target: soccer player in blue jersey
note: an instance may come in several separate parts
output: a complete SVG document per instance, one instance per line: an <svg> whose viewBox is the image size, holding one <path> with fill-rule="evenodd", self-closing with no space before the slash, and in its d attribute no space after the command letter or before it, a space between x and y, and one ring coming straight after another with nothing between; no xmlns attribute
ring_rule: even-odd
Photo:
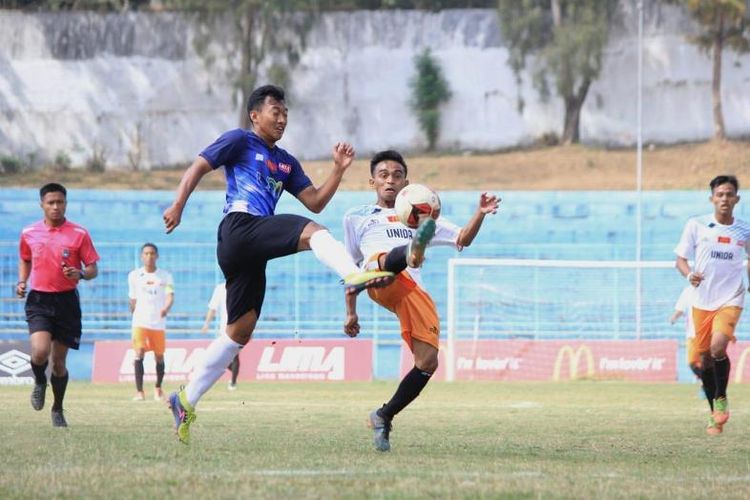
<svg viewBox="0 0 750 500"><path fill-rule="evenodd" d="M336 143L333 148L334 170L317 189L304 172L296 158L276 145L283 135L287 122L287 108L283 89L269 84L255 89L248 100L247 108L252 130L236 129L224 133L212 144L203 150L182 177L174 202L163 214L167 234L179 225L184 207L190 195L204 175L223 166L227 183L224 216L218 231L217 258L226 279L227 301L227 334L214 340L207 350L204 361L189 384L179 392L171 394L168 401L173 413L178 437L184 443L189 442L189 426L195 419L195 407L202 396L222 375L228 365L250 339L260 314L266 287L265 267L268 260L308 250L343 279L347 293L355 293L372 286L385 286L393 280L393 272L362 272L350 259L343 245L332 237L326 228L304 217L286 214L275 215L274 210L283 190L288 191L312 212L319 213L329 202L339 185L344 173L354 159L354 150L349 143Z"/></svg>

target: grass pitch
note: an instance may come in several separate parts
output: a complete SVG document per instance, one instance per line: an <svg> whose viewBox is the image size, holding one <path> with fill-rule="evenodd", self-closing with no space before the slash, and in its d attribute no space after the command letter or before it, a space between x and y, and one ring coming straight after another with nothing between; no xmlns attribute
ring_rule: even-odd
<svg viewBox="0 0 750 500"><path fill-rule="evenodd" d="M619 383L615 382L530 383L433 383L395 421L390 454L373 451L370 432L365 426L367 413L390 397L396 382L367 383L242 383L237 392L227 392L223 383L214 387L200 404L190 446L181 445L173 434L171 414L161 402L131 402L132 386L71 383L66 404L69 429L52 429L50 419L51 390L44 411L34 413L28 401L30 387L2 387L0 498L364 498L421 498L574 497L579 498L750 497L749 387L730 385L731 418L723 435L712 439L704 434L707 405L697 397L697 385Z"/></svg>

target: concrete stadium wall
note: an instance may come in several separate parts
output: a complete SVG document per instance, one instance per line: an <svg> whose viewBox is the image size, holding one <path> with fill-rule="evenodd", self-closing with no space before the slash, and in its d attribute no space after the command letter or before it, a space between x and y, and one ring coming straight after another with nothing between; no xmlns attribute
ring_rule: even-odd
<svg viewBox="0 0 750 500"><path fill-rule="evenodd" d="M79 166L95 152L104 153L110 166L127 166L130 158L140 157L142 168L188 162L221 132L237 125L240 107L232 101L224 70L236 62L236 53L219 58L218 64L209 70L193 48L197 28L192 18L173 13L133 13L122 15L86 13L27 13L0 10L0 153L18 156L34 155L38 163L53 158L59 150L68 153ZM562 104L558 98L542 103L525 76L520 92L527 104L522 115L515 104L519 89L507 61L508 53L495 10L345 12L325 14L313 25L289 86L290 124L281 145L304 159L328 157L331 145L338 140L351 140L362 154L388 147L419 151L426 143L408 106L414 56L428 46L441 63L454 95L444 108L439 148L446 150L493 150L529 143L549 132L561 132ZM647 3L644 57L644 136L646 141L673 142L704 139L712 135L710 59L685 40L696 28L686 15L674 7ZM620 25L611 34L600 79L593 84L582 113L581 132L584 142L634 145L636 114L636 19L633 1L624 1ZM750 134L750 55L740 56L726 50L723 63L723 99L727 132L734 137ZM265 73L273 57L260 68Z"/></svg>

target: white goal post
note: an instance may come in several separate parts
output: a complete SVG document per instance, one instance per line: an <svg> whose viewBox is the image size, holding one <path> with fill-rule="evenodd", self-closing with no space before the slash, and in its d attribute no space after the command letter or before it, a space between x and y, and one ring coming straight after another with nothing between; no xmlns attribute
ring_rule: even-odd
<svg viewBox="0 0 750 500"><path fill-rule="evenodd" d="M669 324L668 318L681 291L687 284L680 276L673 261L611 261L466 258L452 258L448 260L447 299L446 380L455 380L456 341L474 341L485 339L609 339L634 340L684 337L684 330Z"/></svg>

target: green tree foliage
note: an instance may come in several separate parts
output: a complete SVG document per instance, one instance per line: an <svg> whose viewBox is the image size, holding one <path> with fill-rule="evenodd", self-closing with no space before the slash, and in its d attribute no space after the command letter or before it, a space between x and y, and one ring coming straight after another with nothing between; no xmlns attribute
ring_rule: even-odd
<svg viewBox="0 0 750 500"><path fill-rule="evenodd" d="M465 8L491 8L495 6L495 0L302 0L295 2L299 11L360 10L405 9L434 10ZM149 9L154 2L150 0L0 0L0 8L12 9L75 10L124 11L126 10ZM223 4L226 9L232 9L234 4L239 3L235 0L224 0L220 2L212 2L207 3ZM157 2L166 5L170 8L174 8L174 2ZM194 7L198 10L203 10L199 7L203 2L194 1Z"/></svg>
<svg viewBox="0 0 750 500"><path fill-rule="evenodd" d="M305 36L311 25L315 11L304 11L310 2L301 0L167 0L163 3L169 8L197 13L199 32L195 40L195 47L208 67L212 67L221 57L225 76L231 83L234 90L232 98L240 110L240 124L244 127L248 126L248 118L245 107L248 97L257 83L261 64L268 63L270 68L267 74L277 80L268 82L284 86L290 84L289 69L297 63L305 45Z"/></svg>
<svg viewBox="0 0 750 500"><path fill-rule="evenodd" d="M427 137L429 150L433 150L437 141L440 129L440 106L451 98L451 93L448 83L445 79L441 68L438 62L432 55L430 49L425 49L422 53L415 57L416 76L409 82L412 89L412 97L411 106L416 113L420 127Z"/></svg>
<svg viewBox="0 0 750 500"><path fill-rule="evenodd" d="M523 112L524 104L520 94L521 74L532 55L534 63L530 70L533 83L543 100L549 97L551 87L563 99L565 110L564 124L561 142L567 144L579 142L580 112L591 84L601 72L603 50L606 44L609 30L617 7L617 0L497 0L502 32L509 45L509 63L515 73L519 87L519 111Z"/></svg>
<svg viewBox="0 0 750 500"><path fill-rule="evenodd" d="M123 12L132 10L147 9L150 5L150 0L0 0L0 8L7 9L46 10L56 11L63 10L88 10L104 12Z"/></svg>
<svg viewBox="0 0 750 500"><path fill-rule="evenodd" d="M702 31L696 36L687 38L706 53L710 53L712 60L712 102L714 126L714 138L720 140L726 139L721 97L721 73L723 48L727 47L739 53L747 53L750 49L750 23L746 17L747 3L743 0L671 0L670 3L684 6L701 27Z"/></svg>

